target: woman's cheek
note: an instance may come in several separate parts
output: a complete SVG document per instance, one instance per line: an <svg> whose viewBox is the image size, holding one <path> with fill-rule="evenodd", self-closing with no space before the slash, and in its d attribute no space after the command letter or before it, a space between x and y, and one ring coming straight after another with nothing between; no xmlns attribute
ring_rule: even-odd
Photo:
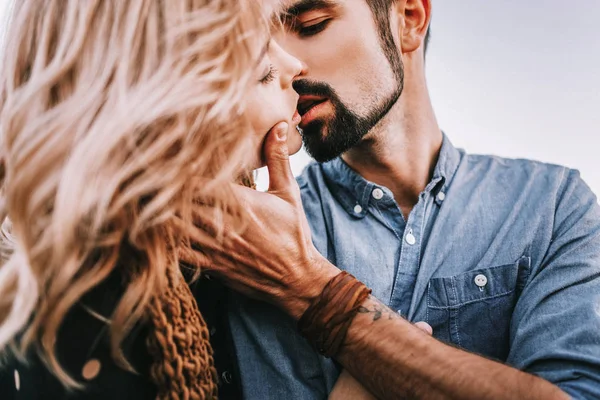
<svg viewBox="0 0 600 400"><path fill-rule="evenodd" d="M268 101L268 97L264 98L257 107L252 107L253 111L251 118L252 125L259 136L265 136L270 129L279 122L288 119L284 116L280 109L281 106L272 101Z"/></svg>

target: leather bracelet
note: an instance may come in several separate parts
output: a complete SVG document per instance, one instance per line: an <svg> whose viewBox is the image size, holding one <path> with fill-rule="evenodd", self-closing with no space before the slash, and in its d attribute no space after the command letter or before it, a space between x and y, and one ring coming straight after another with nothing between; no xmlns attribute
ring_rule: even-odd
<svg viewBox="0 0 600 400"><path fill-rule="evenodd" d="M298 330L320 354L330 358L337 354L346 336L348 330L361 305L372 291L348 272L343 271L328 282L319 296L306 310L298 322Z"/></svg>

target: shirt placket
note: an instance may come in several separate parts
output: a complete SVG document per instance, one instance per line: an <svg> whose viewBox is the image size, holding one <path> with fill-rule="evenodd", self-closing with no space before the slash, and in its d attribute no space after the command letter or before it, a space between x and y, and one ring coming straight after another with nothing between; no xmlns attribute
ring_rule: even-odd
<svg viewBox="0 0 600 400"><path fill-rule="evenodd" d="M400 314L405 316L409 309L419 267L421 251L423 241L427 204L431 197L425 192L419 196L419 201L412 210L406 223L401 243L401 249L389 306Z"/></svg>

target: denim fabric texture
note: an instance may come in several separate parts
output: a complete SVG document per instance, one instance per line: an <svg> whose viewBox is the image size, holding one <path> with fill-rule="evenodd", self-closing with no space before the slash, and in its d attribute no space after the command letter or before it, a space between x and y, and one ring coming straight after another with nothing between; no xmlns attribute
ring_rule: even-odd
<svg viewBox="0 0 600 400"><path fill-rule="evenodd" d="M468 154L458 149L445 137L432 178L408 217L404 218L389 189L363 179L339 158L325 164L311 163L298 179L306 212L317 249L335 265L351 273L372 289L375 296L412 322L425 321L432 325L435 338L461 348L505 363L549 380L577 399L600 399L600 209L596 197L575 170L538 162ZM229 313L245 398L253 399L325 399L341 371L333 361L319 356L297 332L294 322L281 311L269 305L233 294Z"/></svg>

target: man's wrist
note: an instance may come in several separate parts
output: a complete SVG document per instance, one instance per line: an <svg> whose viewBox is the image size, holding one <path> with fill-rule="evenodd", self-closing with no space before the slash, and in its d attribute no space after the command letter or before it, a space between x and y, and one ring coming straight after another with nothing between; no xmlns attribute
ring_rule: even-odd
<svg viewBox="0 0 600 400"><path fill-rule="evenodd" d="M349 328L354 318L362 307L362 303L369 297L371 290L349 273L342 271L330 280L317 298L304 313L298 322L298 330L319 353L329 358L336 356L344 341Z"/></svg>
<svg viewBox="0 0 600 400"><path fill-rule="evenodd" d="M319 297L324 288L330 280L341 272L337 267L330 263L327 259L319 255L310 260L305 262L310 263L305 270L311 272L302 282L292 289L295 294L291 296L291 300L284 307L286 312L297 321L314 301Z"/></svg>

